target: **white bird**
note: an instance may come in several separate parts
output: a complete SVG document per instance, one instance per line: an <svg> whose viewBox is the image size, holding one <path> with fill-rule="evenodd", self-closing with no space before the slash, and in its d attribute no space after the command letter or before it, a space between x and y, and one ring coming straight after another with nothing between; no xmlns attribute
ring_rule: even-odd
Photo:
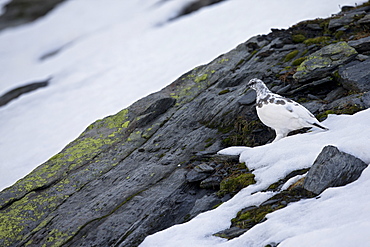
<svg viewBox="0 0 370 247"><path fill-rule="evenodd" d="M248 86L256 91L257 95L256 104L257 114L262 123L276 131L276 138L272 141L275 142L287 136L289 132L308 127L318 127L325 130L329 130L316 119L312 113L303 106L292 100L271 92L266 86L262 80L255 78L249 81Z"/></svg>

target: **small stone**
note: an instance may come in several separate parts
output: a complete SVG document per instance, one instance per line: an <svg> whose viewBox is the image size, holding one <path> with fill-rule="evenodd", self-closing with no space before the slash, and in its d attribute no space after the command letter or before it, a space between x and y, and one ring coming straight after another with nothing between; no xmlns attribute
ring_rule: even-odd
<svg viewBox="0 0 370 247"><path fill-rule="evenodd" d="M307 24L307 28L314 30L322 30L322 26L321 28L319 24Z"/></svg>
<svg viewBox="0 0 370 247"><path fill-rule="evenodd" d="M370 58L369 57L369 56L362 54L358 54L356 57L356 59L362 62Z"/></svg>
<svg viewBox="0 0 370 247"><path fill-rule="evenodd" d="M231 227L231 228L221 231L213 235L215 236L228 239L232 239L237 237L241 235L247 231L249 229L242 229L238 227Z"/></svg>
<svg viewBox="0 0 370 247"><path fill-rule="evenodd" d="M206 164L201 164L197 166L193 169L196 171L200 173L210 173L214 171L214 168Z"/></svg>

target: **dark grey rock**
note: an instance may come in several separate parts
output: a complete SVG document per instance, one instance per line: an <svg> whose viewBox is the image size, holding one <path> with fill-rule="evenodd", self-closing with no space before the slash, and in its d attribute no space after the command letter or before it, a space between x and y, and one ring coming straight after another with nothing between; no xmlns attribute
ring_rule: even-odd
<svg viewBox="0 0 370 247"><path fill-rule="evenodd" d="M357 60L362 62L370 58L369 56L362 54L358 54L356 57Z"/></svg>
<svg viewBox="0 0 370 247"><path fill-rule="evenodd" d="M282 87L275 92L278 94L283 94L287 92L292 86L293 85L289 84L287 85L283 87Z"/></svg>
<svg viewBox="0 0 370 247"><path fill-rule="evenodd" d="M200 187L204 189L218 189L222 180L220 177L214 176L212 176L205 179L200 183Z"/></svg>
<svg viewBox="0 0 370 247"><path fill-rule="evenodd" d="M347 43L354 48L360 53L365 52L366 52L370 51L370 36L356 40L350 41Z"/></svg>
<svg viewBox="0 0 370 247"><path fill-rule="evenodd" d="M370 14L365 15L362 19L361 19L357 22L360 24L369 24L370 22Z"/></svg>
<svg viewBox="0 0 370 247"><path fill-rule="evenodd" d="M56 6L65 1L66 0L34 0L30 1L24 0L12 0L4 6L4 13L0 17L0 30L8 27L12 27L28 23L33 21L45 15L55 8Z"/></svg>
<svg viewBox="0 0 370 247"><path fill-rule="evenodd" d="M186 174L186 180L189 182L197 182L202 180L210 176L210 172L211 174L214 170L214 168L206 164L200 164L195 167Z"/></svg>
<svg viewBox="0 0 370 247"><path fill-rule="evenodd" d="M370 92L366 92L368 93L365 93L360 96L361 98L361 100L363 104L361 106L365 109L370 108Z"/></svg>
<svg viewBox="0 0 370 247"><path fill-rule="evenodd" d="M345 17L342 17L330 20L329 25L329 29L333 29L344 26L345 25L347 25L353 21L353 17L349 16L350 17L343 16Z"/></svg>
<svg viewBox="0 0 370 247"><path fill-rule="evenodd" d="M166 98L161 98L156 101L152 104L143 112L140 115L137 119L137 127L141 127L146 125L153 121L155 119L160 115L164 113L176 103L176 99L169 97L164 97Z"/></svg>
<svg viewBox="0 0 370 247"><path fill-rule="evenodd" d="M353 64L349 64L344 66L339 69L339 72L340 80L344 88L355 91L356 92L365 92L370 90L370 59L366 59L368 60L361 62L357 62Z"/></svg>
<svg viewBox="0 0 370 247"><path fill-rule="evenodd" d="M31 83L24 86L19 87L12 90L8 92L1 96L0 97L0 107L5 105L11 101L15 99L24 94L29 93L43 87L45 87L49 84L50 78L49 80L38 82Z"/></svg>
<svg viewBox="0 0 370 247"><path fill-rule="evenodd" d="M343 186L354 181L358 179L362 172L367 166L363 161L349 154L339 151L336 147L332 146L326 146L321 152L315 161L308 173L304 181L303 188L314 193L319 194L329 187L334 187Z"/></svg>
<svg viewBox="0 0 370 247"><path fill-rule="evenodd" d="M202 173L212 173L214 170L214 168L206 164L201 164L197 166L193 169L197 172Z"/></svg>
<svg viewBox="0 0 370 247"><path fill-rule="evenodd" d="M337 88L333 90L328 94L327 95L324 99L326 101L331 102L341 97L347 92L343 87L338 87L340 88Z"/></svg>
<svg viewBox="0 0 370 247"><path fill-rule="evenodd" d="M239 99L238 103L242 105L248 105L253 104L256 100L256 92L253 90L248 90L247 93L244 94L242 98Z"/></svg>
<svg viewBox="0 0 370 247"><path fill-rule="evenodd" d="M346 109L351 108L355 111L354 112L358 111L362 109L366 109L370 107L370 92L365 92L367 93L350 94L352 95L345 96L346 94L342 97L333 101L332 103L322 105L319 110L320 111L326 111L332 109Z"/></svg>
<svg viewBox="0 0 370 247"><path fill-rule="evenodd" d="M199 199L195 201L194 207L193 208L191 212L190 210L190 215L195 216L205 211L205 209L209 209L214 207L222 202L215 194L209 194L211 195L206 195Z"/></svg>
<svg viewBox="0 0 370 247"><path fill-rule="evenodd" d="M238 227L232 227L225 230L219 232L215 234L214 235L218 237L229 239L232 239L241 235L250 229L242 229Z"/></svg>
<svg viewBox="0 0 370 247"><path fill-rule="evenodd" d="M322 30L322 26L321 28L319 24L307 24L307 28L314 30Z"/></svg>
<svg viewBox="0 0 370 247"><path fill-rule="evenodd" d="M246 46L250 49L248 50L253 51L262 47L269 43L268 42L268 41L260 35L257 35L252 37L246 41Z"/></svg>
<svg viewBox="0 0 370 247"><path fill-rule="evenodd" d="M189 171L186 175L186 180L191 183L194 182L196 182L201 181L210 176L210 174L206 173L198 172L194 170Z"/></svg>

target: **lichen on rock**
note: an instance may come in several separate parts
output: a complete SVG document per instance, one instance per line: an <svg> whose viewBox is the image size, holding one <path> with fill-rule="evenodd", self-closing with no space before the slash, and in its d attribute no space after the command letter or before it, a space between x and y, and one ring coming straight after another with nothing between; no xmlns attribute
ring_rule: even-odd
<svg viewBox="0 0 370 247"><path fill-rule="evenodd" d="M309 80L318 79L323 78L332 72L336 68L340 65L346 63L350 61L357 55L357 51L353 48L349 46L347 42L339 42L324 47L321 49L310 55L301 63L297 69L297 72L292 77L298 81L303 82Z"/></svg>

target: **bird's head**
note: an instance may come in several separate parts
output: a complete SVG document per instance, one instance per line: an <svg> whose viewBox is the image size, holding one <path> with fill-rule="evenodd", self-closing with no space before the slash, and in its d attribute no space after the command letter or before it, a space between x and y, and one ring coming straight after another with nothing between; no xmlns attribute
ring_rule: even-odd
<svg viewBox="0 0 370 247"><path fill-rule="evenodd" d="M257 91L258 88L261 88L261 86L264 87L265 85L263 81L257 78L255 78L251 79L248 83L247 86Z"/></svg>

